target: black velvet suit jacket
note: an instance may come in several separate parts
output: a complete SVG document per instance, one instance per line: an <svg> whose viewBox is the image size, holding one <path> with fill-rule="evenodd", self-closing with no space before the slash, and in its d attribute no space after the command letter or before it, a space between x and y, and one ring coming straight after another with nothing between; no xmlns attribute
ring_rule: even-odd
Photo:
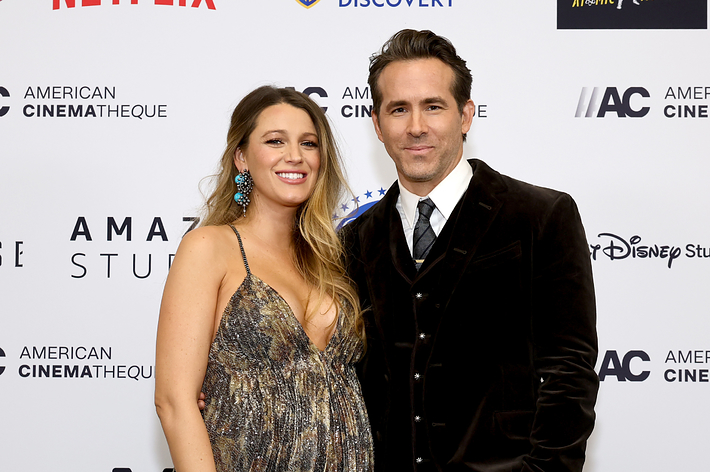
<svg viewBox="0 0 710 472"><path fill-rule="evenodd" d="M431 470L458 471L580 471L584 462L586 442L593 428L598 379L594 369L597 353L595 304L589 250L576 206L570 195L530 185L497 173L480 160L470 160L474 173L469 188L455 209L419 272L415 269L406 244L396 203L399 186L393 185L382 200L341 231L350 257L349 272L359 289L367 326L367 354L360 366L360 377L375 440L375 464L377 471Z"/></svg>

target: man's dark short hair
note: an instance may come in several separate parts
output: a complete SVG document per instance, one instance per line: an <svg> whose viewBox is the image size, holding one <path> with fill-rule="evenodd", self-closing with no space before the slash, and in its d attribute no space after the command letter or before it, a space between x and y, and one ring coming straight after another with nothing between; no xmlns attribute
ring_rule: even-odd
<svg viewBox="0 0 710 472"><path fill-rule="evenodd" d="M447 39L428 30L417 31L410 29L404 29L393 35L383 46L380 52L371 56L368 81L373 101L373 113L379 116L379 111L382 104L382 95L377 86L379 77L386 66L397 61L409 61L419 59L435 58L440 60L451 68L454 73L454 79L451 86L451 91L456 101L460 113L463 111L463 107L470 98L472 81L471 71L467 68L466 63L462 58L458 56L452 43Z"/></svg>

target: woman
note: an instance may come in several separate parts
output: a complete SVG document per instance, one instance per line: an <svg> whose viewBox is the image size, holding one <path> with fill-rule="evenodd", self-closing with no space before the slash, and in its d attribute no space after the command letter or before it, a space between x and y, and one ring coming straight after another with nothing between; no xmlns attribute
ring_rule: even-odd
<svg viewBox="0 0 710 472"><path fill-rule="evenodd" d="M357 296L346 276L341 260L342 250L331 221L344 181L330 127L321 109L305 95L288 89L261 87L248 94L234 110L215 190L207 200L203 226L187 234L180 244L165 286L158 329L156 364L156 406L176 469L181 472L248 471L372 471L372 438L354 366L363 353L363 328ZM197 404L201 388L207 396L206 407L201 417Z"/></svg>

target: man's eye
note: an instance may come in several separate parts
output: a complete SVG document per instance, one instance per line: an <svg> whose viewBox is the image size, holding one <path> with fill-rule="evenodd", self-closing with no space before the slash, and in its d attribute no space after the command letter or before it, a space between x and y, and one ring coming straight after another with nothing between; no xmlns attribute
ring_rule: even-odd
<svg viewBox="0 0 710 472"><path fill-rule="evenodd" d="M392 110L392 113L404 113L405 111L406 110L402 107L400 107Z"/></svg>

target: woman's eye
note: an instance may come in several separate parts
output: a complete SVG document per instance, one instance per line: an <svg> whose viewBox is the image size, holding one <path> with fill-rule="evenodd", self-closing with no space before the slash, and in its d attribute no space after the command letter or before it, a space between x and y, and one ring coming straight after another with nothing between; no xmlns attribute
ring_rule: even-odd
<svg viewBox="0 0 710 472"><path fill-rule="evenodd" d="M306 141L302 143L304 146L316 148L318 147L318 143L313 141Z"/></svg>
<svg viewBox="0 0 710 472"><path fill-rule="evenodd" d="M270 139L265 142L268 144L283 144L283 141L279 139L273 138L275 139Z"/></svg>

